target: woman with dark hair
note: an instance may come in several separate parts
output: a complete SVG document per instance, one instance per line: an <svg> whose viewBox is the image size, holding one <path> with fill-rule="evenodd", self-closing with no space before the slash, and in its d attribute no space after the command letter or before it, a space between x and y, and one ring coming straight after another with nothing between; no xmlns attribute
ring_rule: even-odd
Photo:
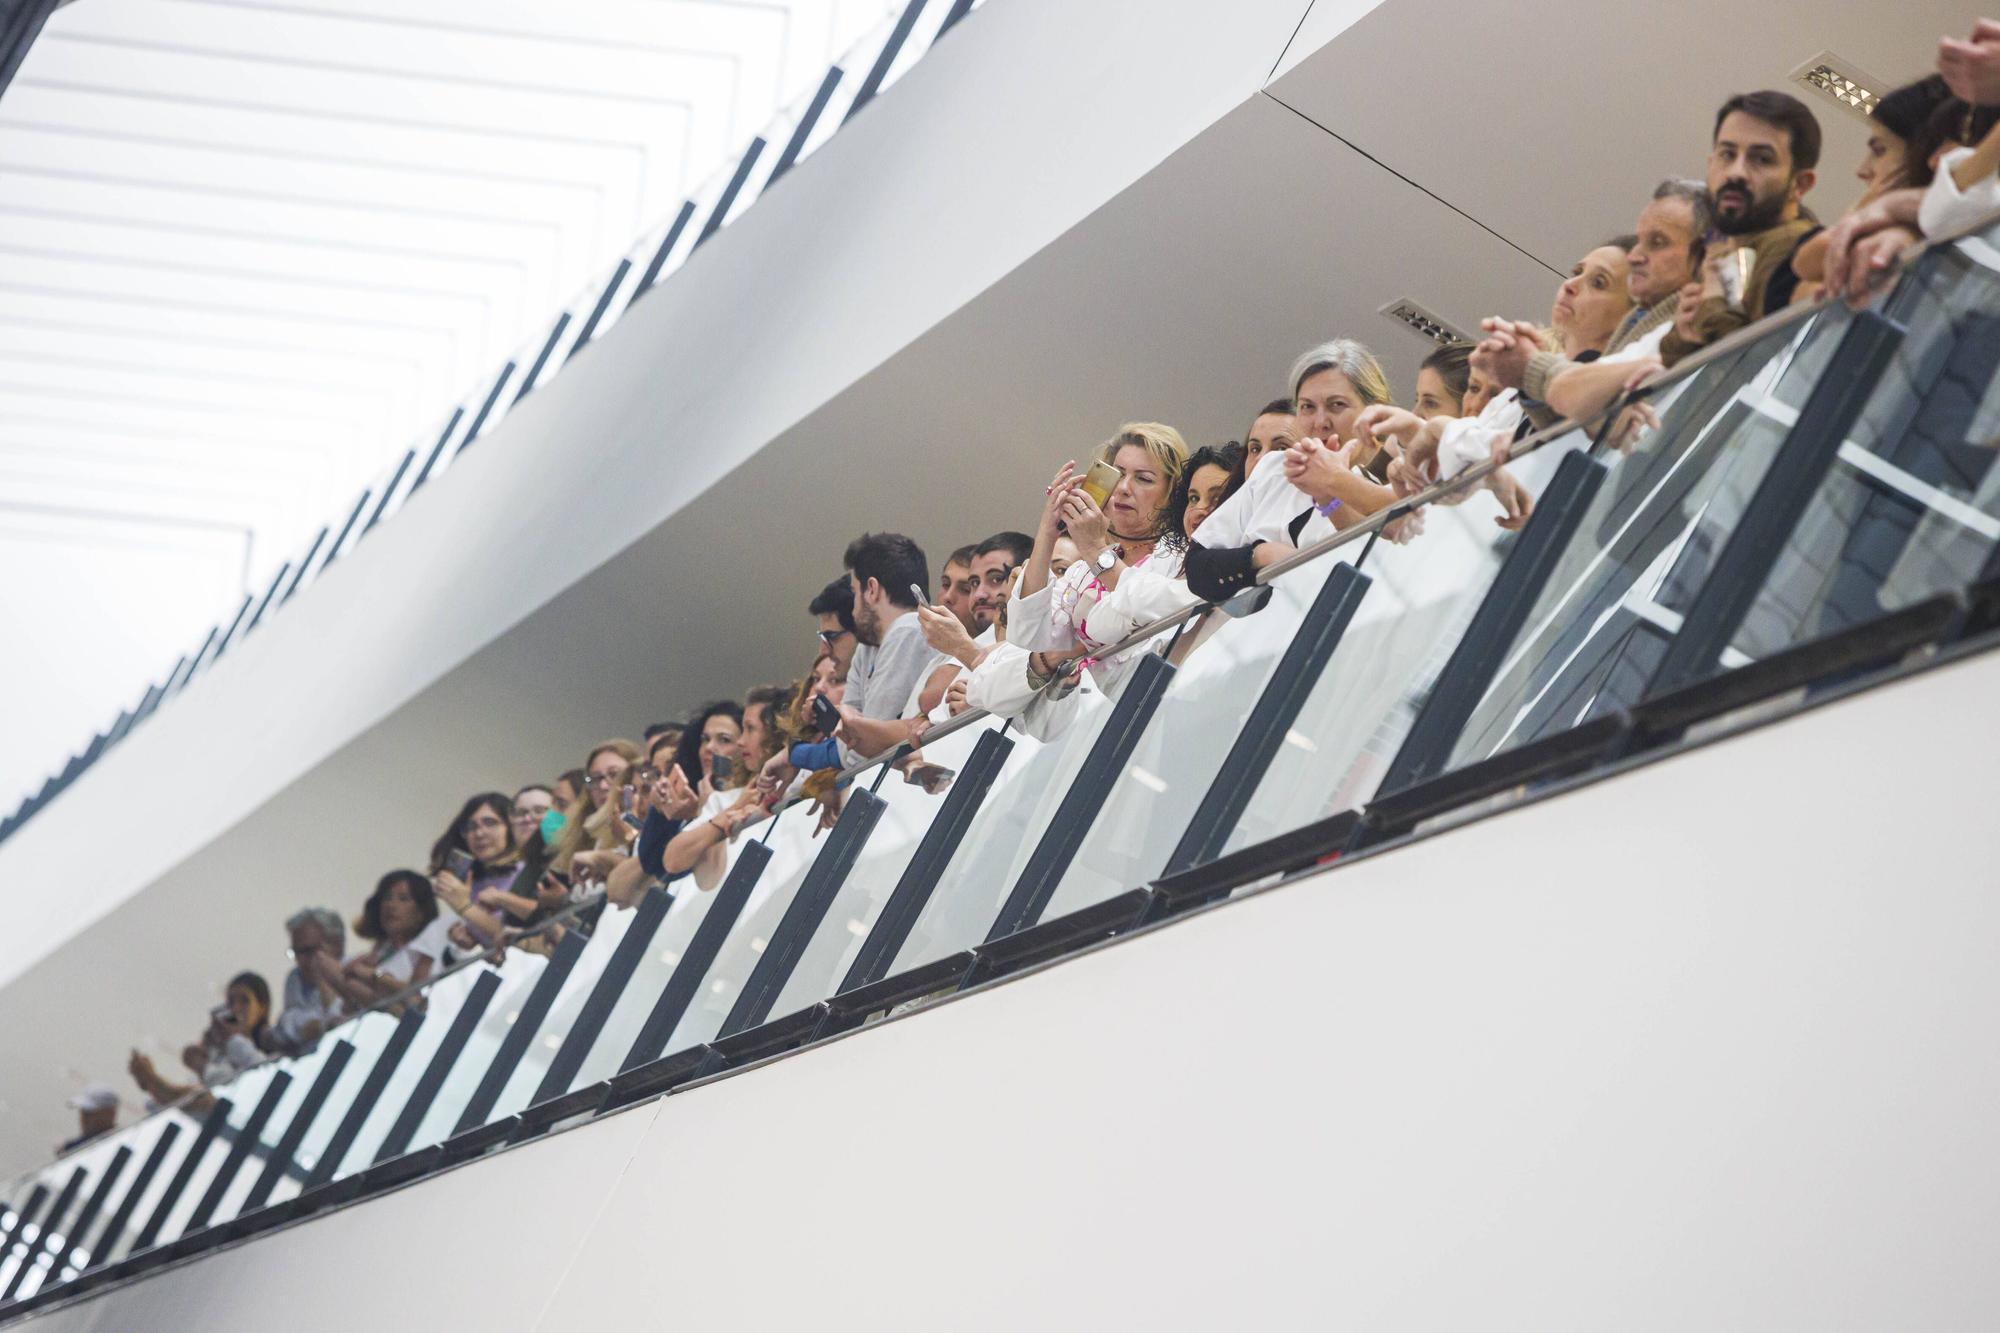
<svg viewBox="0 0 2000 1333"><path fill-rule="evenodd" d="M779 746L778 714L789 692L774 686L750 690L745 708L724 700L709 704L689 722L678 760L682 773L699 775L693 786L700 805L694 822L687 824L666 844L660 859L667 877L691 873L698 887L706 892L719 886L728 863L727 846L739 831L769 815L760 789L752 784ZM727 760L718 782L717 761Z"/></svg>
<svg viewBox="0 0 2000 1333"><path fill-rule="evenodd" d="M1415 416L1425 421L1441 417L1457 418L1464 413L1464 402L1472 376L1470 359L1474 344L1460 341L1444 345L1431 352L1421 364L1417 379L1413 410Z"/></svg>
<svg viewBox="0 0 2000 1333"><path fill-rule="evenodd" d="M503 927L523 924L535 915L539 906L534 899L510 891L521 866L521 850L515 842L511 801L499 792L484 792L469 798L432 849L430 864L433 886L439 898L464 920L472 939L454 941L467 950L500 942Z"/></svg>
<svg viewBox="0 0 2000 1333"><path fill-rule="evenodd" d="M260 974L246 970L231 978L225 989L225 1003L210 1011L209 1024L201 1039L181 1050L182 1063L201 1080L199 1084L174 1084L163 1077L146 1054L134 1049L127 1066L135 1081L154 1103L164 1106L204 1087L224 1083L278 1051L270 1023L271 1001L269 986ZM196 1115L204 1112L212 1103L205 1094L187 1109Z"/></svg>
<svg viewBox="0 0 2000 1333"><path fill-rule="evenodd" d="M1187 460L1185 472L1168 500L1165 531L1160 544L1170 550L1185 550L1203 521L1244 484L1244 453L1241 444L1231 441L1219 446L1205 446L1195 451Z"/></svg>
<svg viewBox="0 0 2000 1333"><path fill-rule="evenodd" d="M437 896L429 879L414 870L397 869L383 876L365 903L353 927L358 937L372 942L372 946L350 959L336 976L336 986L355 1009L367 1008L406 988L422 984L432 972L437 959L434 945L423 936L439 915Z"/></svg>
<svg viewBox="0 0 2000 1333"><path fill-rule="evenodd" d="M711 777L715 758L726 758L732 770L738 751L743 722L743 708L733 700L715 700L704 705L689 718L675 752L674 762L690 786L699 790L703 783L710 783L710 791L714 789Z"/></svg>

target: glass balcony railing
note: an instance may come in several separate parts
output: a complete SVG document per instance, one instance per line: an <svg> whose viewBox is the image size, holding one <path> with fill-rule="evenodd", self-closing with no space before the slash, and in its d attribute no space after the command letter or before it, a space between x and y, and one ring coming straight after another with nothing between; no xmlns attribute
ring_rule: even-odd
<svg viewBox="0 0 2000 1333"><path fill-rule="evenodd" d="M1479 467L1265 573L1267 597L1184 612L1141 631L1137 663L1102 691L1086 676L1045 740L977 712L932 729L923 754L954 774L942 792L906 783L887 756L856 769L830 832L798 804L738 837L716 888L650 889L636 904L579 906L498 957L472 960L325 1035L311 1054L264 1064L13 1181L0 1214L0 1291L31 1306L851 1029L1123 933L1538 792L1639 754L1670 752L1693 728L1726 729L1929 654L1990 648L2000 625L2000 507L1992 471L2000 358L2000 262L1981 234L1929 247L1870 309L1792 309L1709 350L1643 390L1661 420L1627 451L1609 448L1603 420L1556 427L1520 445L1510 467L1538 501L1523 531L1501 531ZM1381 536L1387 524L1421 507L1425 531L1402 545Z"/></svg>
<svg viewBox="0 0 2000 1333"><path fill-rule="evenodd" d="M909 0L893 19L879 25L827 71L812 94L781 110L771 123L670 216L640 237L629 252L558 311L549 328L514 350L501 367L444 416L437 429L394 458L360 494L339 509L305 547L248 596L135 703L52 774L0 822L1 843L221 657L279 613L296 596L437 478L524 399L559 375L568 362L605 333L653 288L668 278L720 229L737 218L790 170L826 144L849 120L914 66L942 36L985 0Z"/></svg>

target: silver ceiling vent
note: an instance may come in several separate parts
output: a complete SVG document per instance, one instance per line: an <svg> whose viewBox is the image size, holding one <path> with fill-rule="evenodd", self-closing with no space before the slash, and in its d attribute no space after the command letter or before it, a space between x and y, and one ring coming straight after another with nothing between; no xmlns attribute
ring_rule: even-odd
<svg viewBox="0 0 2000 1333"><path fill-rule="evenodd" d="M1830 52L1823 51L1794 70L1791 76L1792 80L1861 119L1867 119L1880 98L1884 86L1882 81L1862 71L1856 66Z"/></svg>
<svg viewBox="0 0 2000 1333"><path fill-rule="evenodd" d="M1409 298L1400 298L1380 308L1379 313L1414 331L1428 340L1442 345L1460 341L1475 341L1465 333Z"/></svg>

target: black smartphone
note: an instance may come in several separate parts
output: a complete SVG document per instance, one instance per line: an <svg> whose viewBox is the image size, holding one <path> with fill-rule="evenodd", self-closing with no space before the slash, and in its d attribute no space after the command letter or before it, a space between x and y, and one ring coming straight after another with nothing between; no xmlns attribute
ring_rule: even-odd
<svg viewBox="0 0 2000 1333"><path fill-rule="evenodd" d="M733 777L734 761L726 755L715 755L711 761L711 787L719 789Z"/></svg>
<svg viewBox="0 0 2000 1333"><path fill-rule="evenodd" d="M1379 484L1387 484L1389 469L1394 459L1390 450L1384 448L1379 450L1372 459L1362 467L1361 472Z"/></svg>
<svg viewBox="0 0 2000 1333"><path fill-rule="evenodd" d="M831 736L839 725L840 717L837 708L823 695L817 695L813 698L812 709L815 725L822 735Z"/></svg>
<svg viewBox="0 0 2000 1333"><path fill-rule="evenodd" d="M474 859L470 853L462 849L454 849L447 854L442 868L461 881L469 882Z"/></svg>

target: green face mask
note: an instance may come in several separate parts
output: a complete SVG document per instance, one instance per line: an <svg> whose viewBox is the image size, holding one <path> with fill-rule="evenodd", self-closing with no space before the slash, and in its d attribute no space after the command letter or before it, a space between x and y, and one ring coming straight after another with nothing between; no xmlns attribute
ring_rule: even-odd
<svg viewBox="0 0 2000 1333"><path fill-rule="evenodd" d="M553 808L544 813L540 825L540 835L545 846L552 847L559 837L566 823L566 815L561 811Z"/></svg>

